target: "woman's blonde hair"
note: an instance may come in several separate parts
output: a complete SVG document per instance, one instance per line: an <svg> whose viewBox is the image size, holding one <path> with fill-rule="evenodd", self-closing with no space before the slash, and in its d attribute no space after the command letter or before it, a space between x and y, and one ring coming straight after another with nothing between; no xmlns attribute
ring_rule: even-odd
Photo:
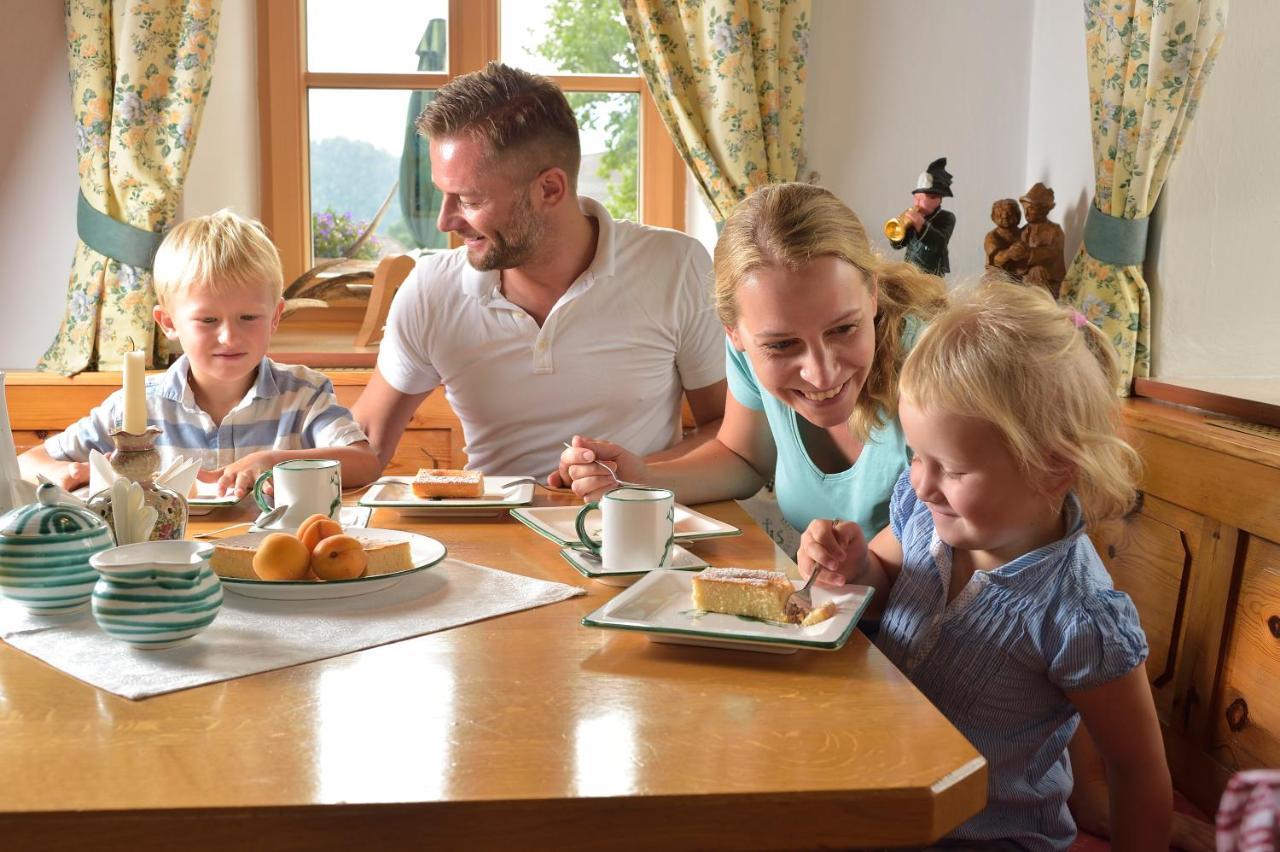
<svg viewBox="0 0 1280 852"><path fill-rule="evenodd" d="M777 267L794 270L822 256L835 256L859 270L867 286L877 292L877 313L874 321L875 351L872 365L849 422L850 427L861 440L867 441L872 431L897 415L898 377L905 355L904 324L909 315L925 323L945 305L945 289L942 280L904 262L886 262L873 252L860 219L830 191L812 184L784 183L763 187L738 204L725 222L714 251L714 297L719 318L726 327L734 328L740 316L736 295L743 280L760 268Z"/></svg>
<svg viewBox="0 0 1280 852"><path fill-rule="evenodd" d="M1057 304L1045 289L998 280L951 292L951 305L929 325L908 357L901 376L901 390L917 407L984 419L1001 432L1011 453L1032 482L1044 482L1068 472L1088 524L1123 516L1133 504L1140 463L1136 452L1118 436L1120 409L1114 390L1119 370L1113 347L1102 332L1073 310Z"/></svg>
<svg viewBox="0 0 1280 852"><path fill-rule="evenodd" d="M159 304L168 308L176 295L191 288L217 294L253 287L264 288L274 301L280 299L283 288L283 275L279 254L260 223L240 216L227 208L215 213L185 221L173 228L164 238L156 254L153 269L154 286Z"/></svg>

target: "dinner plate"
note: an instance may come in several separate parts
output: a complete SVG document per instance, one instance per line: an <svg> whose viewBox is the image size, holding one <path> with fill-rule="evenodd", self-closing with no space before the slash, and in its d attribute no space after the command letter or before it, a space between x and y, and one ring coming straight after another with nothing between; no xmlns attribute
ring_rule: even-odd
<svg viewBox="0 0 1280 852"><path fill-rule="evenodd" d="M529 504L533 500L534 484L526 483L509 488L502 487L512 481L524 477L506 476L483 476L484 494L476 498L450 498L426 499L415 496L412 491L413 476L388 476L382 478L368 489L358 502L362 506L393 509L403 516L430 516L434 515L467 516L490 516L500 514L503 509Z"/></svg>
<svg viewBox="0 0 1280 852"><path fill-rule="evenodd" d="M517 508L509 510L511 515L539 534L562 546L582 546L576 531L575 522L581 506L555 506L551 507ZM674 510L674 539L678 542L741 535L740 529L676 503ZM588 533L596 540L600 537L602 522L599 512L595 511L589 514L585 525Z"/></svg>
<svg viewBox="0 0 1280 852"><path fill-rule="evenodd" d="M648 568L636 570L605 570L600 557L582 548L566 547L560 550L561 557L584 576L606 585L621 586L628 586L634 583L641 577L658 569ZM700 557L676 544L672 550L671 570L698 570L709 567L707 562Z"/></svg>
<svg viewBox="0 0 1280 852"><path fill-rule="evenodd" d="M373 540L409 538L413 568L398 572L346 580L320 582L314 581L267 581L255 579L220 578L225 589L246 597L280 600L316 600L358 596L382 590L398 583L409 575L429 568L443 560L448 551L440 541L419 534L376 528L365 528L353 531L359 536Z"/></svg>
<svg viewBox="0 0 1280 852"><path fill-rule="evenodd" d="M832 618L808 627L770 622L743 616L704 612L693 607L691 594L692 574L672 569L651 572L582 620L585 626L637 631L647 634L652 641L779 653L792 653L798 649L837 650L845 644L875 590L870 587L854 585L831 589L816 585L811 590L815 607L834 599L839 609Z"/></svg>

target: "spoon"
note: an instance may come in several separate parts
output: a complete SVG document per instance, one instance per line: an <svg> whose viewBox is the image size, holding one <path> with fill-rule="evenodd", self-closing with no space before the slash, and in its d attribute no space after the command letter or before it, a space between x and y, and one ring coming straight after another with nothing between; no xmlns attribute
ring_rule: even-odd
<svg viewBox="0 0 1280 852"><path fill-rule="evenodd" d="M281 504L260 515L252 524L261 530L267 528L272 524L279 520L287 511L290 507L290 504Z"/></svg>

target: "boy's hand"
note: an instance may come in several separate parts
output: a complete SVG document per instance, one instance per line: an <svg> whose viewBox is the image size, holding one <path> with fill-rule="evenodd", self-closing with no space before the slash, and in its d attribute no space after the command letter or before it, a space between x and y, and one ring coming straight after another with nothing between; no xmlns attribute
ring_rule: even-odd
<svg viewBox="0 0 1280 852"><path fill-rule="evenodd" d="M856 579L862 571L867 561L867 542L858 524L854 522L816 519L809 524L802 536L797 558L799 572L806 580L814 570L823 571L817 581L829 585L841 586Z"/></svg>
<svg viewBox="0 0 1280 852"><path fill-rule="evenodd" d="M90 477L89 465L85 462L67 462L63 472L57 476L50 476L51 480L68 492L87 484Z"/></svg>
<svg viewBox="0 0 1280 852"><path fill-rule="evenodd" d="M269 451L261 451L250 454L219 470L211 471L202 471L199 476L203 481L217 481L217 495L233 494L238 499L242 498L251 491L258 476L272 468L275 462L273 454ZM270 493L270 482L263 487L265 492Z"/></svg>

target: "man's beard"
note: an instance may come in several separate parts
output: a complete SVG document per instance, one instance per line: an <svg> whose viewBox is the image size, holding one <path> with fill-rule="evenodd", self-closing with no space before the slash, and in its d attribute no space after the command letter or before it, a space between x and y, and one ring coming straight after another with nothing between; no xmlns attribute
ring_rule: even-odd
<svg viewBox="0 0 1280 852"><path fill-rule="evenodd" d="M544 222L535 212L527 195L522 195L517 202L510 217L508 227L501 231L496 230L487 238L489 249L478 257L468 252L468 262L478 271L489 271L515 268L526 264L534 255L541 243L545 229Z"/></svg>

